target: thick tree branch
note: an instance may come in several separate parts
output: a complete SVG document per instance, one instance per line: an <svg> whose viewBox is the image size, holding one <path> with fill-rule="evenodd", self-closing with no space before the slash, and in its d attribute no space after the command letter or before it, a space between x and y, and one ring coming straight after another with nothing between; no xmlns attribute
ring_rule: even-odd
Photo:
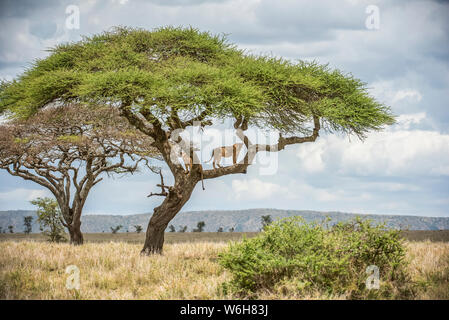
<svg viewBox="0 0 449 320"><path fill-rule="evenodd" d="M128 119L129 122L142 132L147 135L154 138L157 136L155 125L148 121L144 115L138 112L139 113L134 113L128 106L124 106L120 108L121 114L123 116Z"/></svg>
<svg viewBox="0 0 449 320"><path fill-rule="evenodd" d="M320 125L320 121L318 116L313 115L314 127L311 136L301 137L291 137L285 138L280 135L278 143L273 145L257 144L252 144L244 132L248 128L246 119L237 119L235 125L234 125L237 130L237 135L244 143L247 149L244 159L240 162L230 166L217 168L218 169L203 170L203 175L204 179L211 179L230 174L237 174L242 173L246 174L248 165L251 165L257 153L261 151L272 152L276 152L284 149L286 145L296 144L315 141L319 135Z"/></svg>

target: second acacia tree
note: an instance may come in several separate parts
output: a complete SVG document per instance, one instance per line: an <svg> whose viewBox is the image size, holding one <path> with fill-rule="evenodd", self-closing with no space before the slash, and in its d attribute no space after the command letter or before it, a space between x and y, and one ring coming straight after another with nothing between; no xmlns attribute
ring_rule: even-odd
<svg viewBox="0 0 449 320"><path fill-rule="evenodd" d="M89 193L94 186L103 180L105 174L123 174L135 172L140 164L147 164L149 158L157 157L158 151L150 147L152 140L139 132L129 125L127 121L119 116L117 110L106 106L93 108L77 104L69 104L64 106L49 106L25 120L13 120L0 125L0 168L5 170L12 175L34 182L48 189L54 196L59 206L62 217L62 224L68 229L71 243L76 245L83 244L83 236L81 232L81 217L83 208Z"/></svg>

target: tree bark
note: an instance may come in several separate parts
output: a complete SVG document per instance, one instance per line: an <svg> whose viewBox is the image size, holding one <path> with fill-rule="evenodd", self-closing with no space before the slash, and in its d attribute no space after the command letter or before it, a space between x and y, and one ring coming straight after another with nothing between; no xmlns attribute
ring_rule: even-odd
<svg viewBox="0 0 449 320"><path fill-rule="evenodd" d="M81 222L80 221L77 223L75 223L69 226L70 244L75 245L81 245L85 242L84 241L83 235L80 229Z"/></svg>
<svg viewBox="0 0 449 320"><path fill-rule="evenodd" d="M187 176L186 178L179 175L177 178L175 175L175 186L171 187L168 194L161 205L155 208L148 225L144 246L141 252L142 255L161 254L163 249L165 231L169 223L176 215L190 198L195 186L199 180L198 177Z"/></svg>
<svg viewBox="0 0 449 320"><path fill-rule="evenodd" d="M68 231L69 229L70 240L70 244L75 245L81 245L85 242L84 241L83 235L81 231L81 219L80 221L82 207L78 207L77 209L69 209L69 215L70 213L71 222L67 225Z"/></svg>
<svg viewBox="0 0 449 320"><path fill-rule="evenodd" d="M75 245L82 245L84 242L84 238L80 228L81 224L82 204L81 206L79 202L77 207L72 208L65 202L65 198L58 195L54 195L57 199L62 215L62 224L68 229L70 238L70 244Z"/></svg>

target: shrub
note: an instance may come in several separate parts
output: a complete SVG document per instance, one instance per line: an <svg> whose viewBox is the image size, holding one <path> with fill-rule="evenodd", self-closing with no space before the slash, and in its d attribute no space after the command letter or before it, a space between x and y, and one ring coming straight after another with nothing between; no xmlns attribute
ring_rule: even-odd
<svg viewBox="0 0 449 320"><path fill-rule="evenodd" d="M196 232L203 232L205 226L205 222L203 221L201 221L197 223L197 228L196 228L191 231Z"/></svg>
<svg viewBox="0 0 449 320"><path fill-rule="evenodd" d="M34 217L32 216L25 216L24 219L24 233L27 234L31 233L32 231L32 222Z"/></svg>
<svg viewBox="0 0 449 320"><path fill-rule="evenodd" d="M49 242L63 242L67 241L65 235L64 226L62 222L63 218L57 201L51 198L46 197L44 198L38 198L30 202L37 207L37 220L40 226L40 229L43 235L47 237Z"/></svg>
<svg viewBox="0 0 449 320"><path fill-rule="evenodd" d="M116 234L120 229L122 229L123 226L121 225L119 225L115 227L110 227L112 234Z"/></svg>
<svg viewBox="0 0 449 320"><path fill-rule="evenodd" d="M261 220L262 226L261 231L267 227L265 226L267 226L272 223L272 220L271 215L263 215L261 216Z"/></svg>
<svg viewBox="0 0 449 320"><path fill-rule="evenodd" d="M384 224L375 226L368 220L357 219L329 226L329 219L322 223L306 223L300 216L281 220L267 226L259 236L230 244L229 249L219 255L219 263L233 275L232 281L224 284L224 290L248 297L256 297L258 291L287 291L296 296L319 292L329 297L344 295L351 299L376 298L408 298L413 295L413 289L406 271L405 250L399 231L386 228ZM366 270L371 264L379 267L380 289L367 289L366 284L368 276Z"/></svg>

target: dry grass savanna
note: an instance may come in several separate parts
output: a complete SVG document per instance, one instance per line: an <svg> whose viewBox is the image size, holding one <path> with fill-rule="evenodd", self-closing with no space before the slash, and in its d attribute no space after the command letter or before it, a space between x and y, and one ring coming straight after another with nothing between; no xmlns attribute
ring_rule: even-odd
<svg viewBox="0 0 449 320"><path fill-rule="evenodd" d="M196 242L219 242L236 241L246 237L250 238L258 234L257 232L183 232L185 233L177 232L165 232L165 243ZM120 242L137 243L142 244L145 239L145 232L138 233L132 232L124 232L113 234L109 232L107 233L85 233L84 238L86 242ZM21 241L25 240L36 241L46 241L47 239L40 233L27 234L21 233L5 233L0 235L0 241ZM66 237L68 240L68 235Z"/></svg>
<svg viewBox="0 0 449 320"><path fill-rule="evenodd" d="M250 238L256 236L258 232L175 232L165 232L165 243L198 242L219 242L236 241L245 237ZM132 243L137 243L141 244L145 239L145 233L127 232L122 232L113 234L109 231L104 233L84 233L84 238L86 242L112 242L120 241ZM405 240L412 241L424 241L449 242L449 230L410 230L401 232ZM0 241L21 241L25 240L34 241L47 241L46 237L39 233L23 234L25 233L0 233ZM68 235L65 237L68 239Z"/></svg>
<svg viewBox="0 0 449 320"><path fill-rule="evenodd" d="M140 256L141 243L131 243L123 241L123 237L132 236L120 233L121 241L97 242L89 241L83 246L72 246L68 244L58 244L27 240L19 241L4 240L0 242L0 299L229 299L238 298L222 291L222 284L230 279L231 275L218 264L217 259L219 253L226 249L227 245L225 241L210 241L198 240L186 242L167 241L163 255ZM433 242L427 241L406 241L408 269L416 288L416 299L449 299L449 242ZM304 296L293 290L287 290L266 292L260 292L257 298L264 299L345 299L346 295L330 296L323 292L318 292ZM76 265L80 271L80 290L69 290L65 287L68 276L65 271L68 265ZM182 236L212 237L206 234L199 235L190 233ZM169 239L180 234L167 235Z"/></svg>

